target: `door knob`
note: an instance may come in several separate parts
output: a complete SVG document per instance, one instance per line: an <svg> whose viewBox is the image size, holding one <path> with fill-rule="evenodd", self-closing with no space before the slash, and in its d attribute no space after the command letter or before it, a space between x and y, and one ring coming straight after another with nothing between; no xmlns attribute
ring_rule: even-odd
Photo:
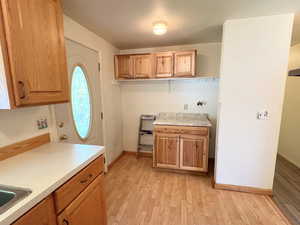
<svg viewBox="0 0 300 225"><path fill-rule="evenodd" d="M59 128L63 128L64 126L64 122L59 122L58 125Z"/></svg>
<svg viewBox="0 0 300 225"><path fill-rule="evenodd" d="M64 134L62 135L58 138L62 141L63 141L68 139L68 136Z"/></svg>

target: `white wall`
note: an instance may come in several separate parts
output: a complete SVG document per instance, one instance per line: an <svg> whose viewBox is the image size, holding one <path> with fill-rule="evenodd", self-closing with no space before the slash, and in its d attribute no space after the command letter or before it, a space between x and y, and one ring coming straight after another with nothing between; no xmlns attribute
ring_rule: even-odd
<svg viewBox="0 0 300 225"><path fill-rule="evenodd" d="M287 79L283 111L279 143L279 154L283 156L288 160L300 168L300 148L299 150L300 142L300 137L299 139L300 129L300 77L293 77L289 76ZM289 64L289 70L300 68L300 44L299 44L292 47L290 51Z"/></svg>
<svg viewBox="0 0 300 225"><path fill-rule="evenodd" d="M293 23L293 14L231 20L226 21L223 27L223 39L220 88L220 94L219 98L220 104L217 142L216 183L246 186L268 189L272 189L277 151L284 91L287 72L289 48L291 40L291 34ZM269 120L256 120L256 112L267 109L270 115Z"/></svg>
<svg viewBox="0 0 300 225"><path fill-rule="evenodd" d="M50 129L38 130L36 124L36 120L46 118L47 118L51 127L51 123L49 113L49 106L41 106L39 107L33 107L8 111L10 110L0 110L0 147L1 147L36 136L50 132Z"/></svg>
<svg viewBox="0 0 300 225"><path fill-rule="evenodd" d="M139 120L140 114L156 114L160 112L187 112L208 113L213 125L212 130L211 147L210 156L214 157L215 128L217 113L217 102L219 82L219 78L207 78L210 76L218 77L219 75L221 48L221 43L206 43L204 44L199 44L142 49L122 50L121 53L134 53L153 52L157 51L197 49L198 54L197 59L197 74L208 77L196 80L184 81L138 81L121 83L123 130L123 138L124 150L129 151L136 151L137 147ZM206 101L207 105L203 107L199 107L195 104L200 100ZM190 109L184 111L184 104L188 104Z"/></svg>
<svg viewBox="0 0 300 225"><path fill-rule="evenodd" d="M120 51L109 43L100 37L90 31L84 27L74 21L65 15L64 19L65 37L71 39L80 43L88 47L96 50L100 52L101 72L102 97L104 116L104 141L107 153L108 162L110 162L116 158L123 151L122 138L122 128L120 87L113 82L114 78L114 55Z"/></svg>

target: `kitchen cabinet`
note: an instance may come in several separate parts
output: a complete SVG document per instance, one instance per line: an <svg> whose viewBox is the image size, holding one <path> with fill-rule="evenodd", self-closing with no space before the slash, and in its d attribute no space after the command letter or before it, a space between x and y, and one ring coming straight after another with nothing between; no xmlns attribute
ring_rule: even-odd
<svg viewBox="0 0 300 225"><path fill-rule="evenodd" d="M156 152L156 162L158 167L167 168L179 168L179 135L173 134L156 134L155 137L155 149L159 149L160 150Z"/></svg>
<svg viewBox="0 0 300 225"><path fill-rule="evenodd" d="M175 64L174 69L174 76L177 77L188 77L195 76L195 65L196 51L192 50L194 51L183 51L175 52L174 55L174 60Z"/></svg>
<svg viewBox="0 0 300 225"><path fill-rule="evenodd" d="M16 0L12 1L6 0L1 0L0 21L1 43L1 68L0 88L2 92L0 95L0 108L8 109L17 107L65 102L69 101L68 79L63 28L63 16L60 0Z"/></svg>
<svg viewBox="0 0 300 225"><path fill-rule="evenodd" d="M54 209L54 204L52 196L50 196L44 200L32 209L30 211L15 222L14 221L13 225L42 225L40 224L47 225L57 225L56 221L56 217Z"/></svg>
<svg viewBox="0 0 300 225"><path fill-rule="evenodd" d="M115 68L116 78L119 79L132 79L134 78L132 70L132 57L129 55L119 55L115 56Z"/></svg>
<svg viewBox="0 0 300 225"><path fill-rule="evenodd" d="M150 78L152 75L152 56L149 54L145 54L147 55L136 55L132 56L133 66L133 75L135 79L146 78Z"/></svg>
<svg viewBox="0 0 300 225"><path fill-rule="evenodd" d="M166 168L189 171L208 172L208 162L209 140L209 127L196 127L174 126L167 126L155 125L154 132L155 142L154 149L153 166L159 168Z"/></svg>
<svg viewBox="0 0 300 225"><path fill-rule="evenodd" d="M196 76L196 68L195 64L196 60L196 50L191 50L187 51L175 51L161 52L149 54L139 54L115 55L115 78L118 80L125 80L152 79L171 78L192 77Z"/></svg>
<svg viewBox="0 0 300 225"><path fill-rule="evenodd" d="M158 53L154 54L154 66L155 70L154 75L155 77L160 78L172 77L173 75L173 65L174 67L173 60L173 52L167 52L163 53Z"/></svg>
<svg viewBox="0 0 300 225"><path fill-rule="evenodd" d="M90 225L107 225L105 210L105 205L103 189L104 176L102 174L95 179L72 203L62 212L58 218L59 225L67 225L65 224L74 225L81 225L85 224Z"/></svg>
<svg viewBox="0 0 300 225"><path fill-rule="evenodd" d="M205 137L194 135L182 135L180 139L180 168L185 170L200 171L205 171L207 167L208 151L207 142L207 138Z"/></svg>
<svg viewBox="0 0 300 225"><path fill-rule="evenodd" d="M27 213L17 220L13 225L58 225L81 225L85 224L92 225L107 225L107 220L105 199L104 192L104 155L100 156L76 174L44 200Z"/></svg>

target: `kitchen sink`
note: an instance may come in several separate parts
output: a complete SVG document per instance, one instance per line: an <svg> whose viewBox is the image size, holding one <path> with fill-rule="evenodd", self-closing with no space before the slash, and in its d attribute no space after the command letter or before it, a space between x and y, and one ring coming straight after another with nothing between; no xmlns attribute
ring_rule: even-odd
<svg viewBox="0 0 300 225"><path fill-rule="evenodd" d="M0 185L0 215L2 214L17 203L28 196L32 191L28 189L13 187L8 186Z"/></svg>

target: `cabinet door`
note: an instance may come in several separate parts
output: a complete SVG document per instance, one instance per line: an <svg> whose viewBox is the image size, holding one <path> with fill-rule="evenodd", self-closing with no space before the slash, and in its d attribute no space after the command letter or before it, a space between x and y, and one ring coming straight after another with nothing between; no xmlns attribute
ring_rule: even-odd
<svg viewBox="0 0 300 225"><path fill-rule="evenodd" d="M104 195L103 191L104 175L102 174L95 179L69 206L59 215L58 219L59 225L106 225L107 223L107 219L105 202Z"/></svg>
<svg viewBox="0 0 300 225"><path fill-rule="evenodd" d="M168 168L179 168L179 135L173 134L156 134L155 137L155 153L156 165L157 167Z"/></svg>
<svg viewBox="0 0 300 225"><path fill-rule="evenodd" d="M14 223L12 224L15 225L56 225L56 217L54 209L54 205L52 196L49 196L49 197L40 203L19 219Z"/></svg>
<svg viewBox="0 0 300 225"><path fill-rule="evenodd" d="M135 77L133 77L132 68L132 57L129 55L117 55L119 56L115 56L115 69L116 79L131 79Z"/></svg>
<svg viewBox="0 0 300 225"><path fill-rule="evenodd" d="M15 102L16 106L35 105L61 102L65 102L69 100L68 81L63 30L63 16L59 0L1 0L1 5L3 13L2 21L4 24L9 63L14 91Z"/></svg>
<svg viewBox="0 0 300 225"><path fill-rule="evenodd" d="M180 168L186 170L198 171L207 172L208 166L208 137L204 136L182 135L180 139Z"/></svg>
<svg viewBox="0 0 300 225"><path fill-rule="evenodd" d="M155 77L161 78L168 77L172 77L173 75L173 52L168 52L164 53L158 53L154 55L154 65L155 71L154 73Z"/></svg>
<svg viewBox="0 0 300 225"><path fill-rule="evenodd" d="M132 56L133 62L133 70L134 78L138 78L136 79L143 78L150 78L152 75L152 56L150 55L134 55L136 56Z"/></svg>
<svg viewBox="0 0 300 225"><path fill-rule="evenodd" d="M195 76L196 72L195 71L195 65L196 51L194 50L192 51L186 51L176 52L174 55L175 61L174 72L174 76L180 77L185 76Z"/></svg>

